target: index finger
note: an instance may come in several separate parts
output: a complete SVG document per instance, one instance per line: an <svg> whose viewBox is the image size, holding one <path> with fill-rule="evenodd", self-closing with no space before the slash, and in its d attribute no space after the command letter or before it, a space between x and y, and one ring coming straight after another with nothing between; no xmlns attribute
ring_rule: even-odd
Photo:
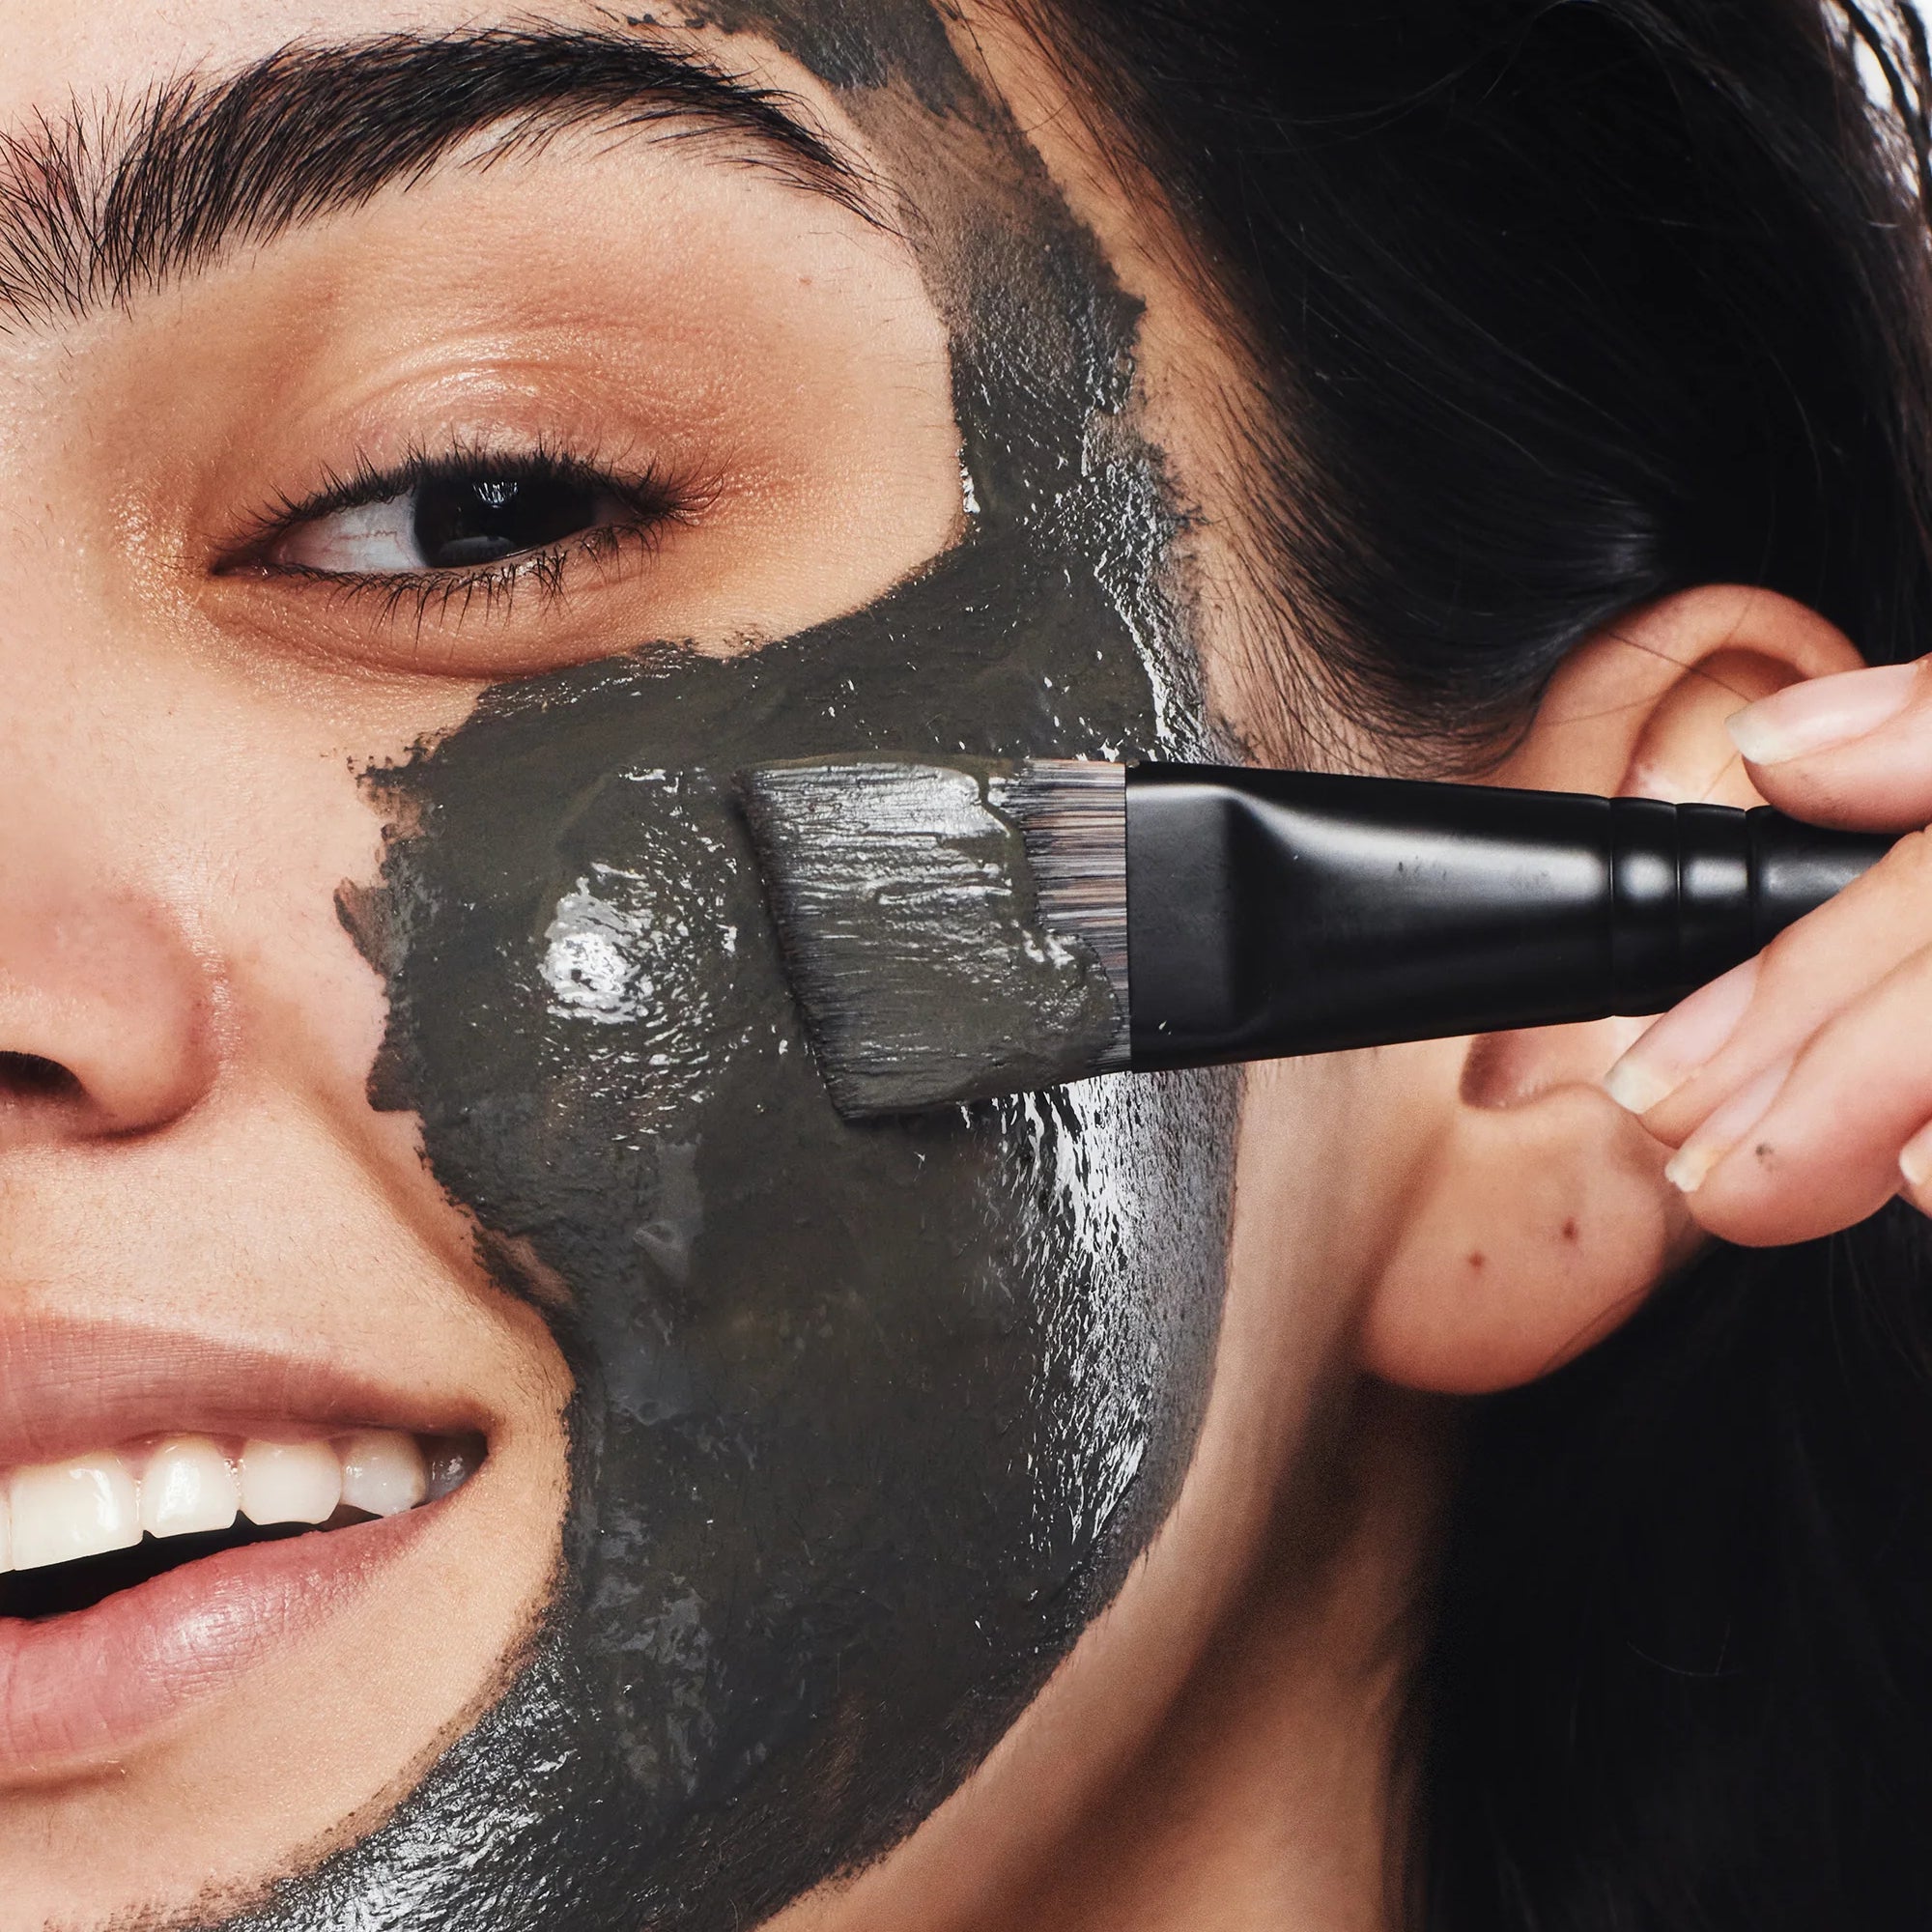
<svg viewBox="0 0 1932 1932"><path fill-rule="evenodd" d="M1806 679L1743 709L1727 722L1760 794L1786 813L1818 825L1867 831L1905 831L1932 823L1932 674L1924 659Z"/></svg>

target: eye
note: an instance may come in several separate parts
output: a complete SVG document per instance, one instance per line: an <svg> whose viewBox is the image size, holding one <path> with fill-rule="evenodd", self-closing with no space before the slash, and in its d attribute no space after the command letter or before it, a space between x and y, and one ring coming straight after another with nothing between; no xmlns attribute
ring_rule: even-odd
<svg viewBox="0 0 1932 1932"><path fill-rule="evenodd" d="M496 563L545 548L615 520L622 507L577 482L501 474L469 478L436 477L383 500L343 508L296 525L271 553L273 560L298 567L349 575L461 569Z"/></svg>
<svg viewBox="0 0 1932 1932"><path fill-rule="evenodd" d="M669 495L650 477L621 481L586 464L546 451L518 456L460 453L437 459L418 458L389 473L363 472L302 504L285 506L270 520L268 534L251 546L251 561L267 569L355 580L457 578L524 560L559 560L569 549L607 547L623 536L643 533L677 513Z"/></svg>

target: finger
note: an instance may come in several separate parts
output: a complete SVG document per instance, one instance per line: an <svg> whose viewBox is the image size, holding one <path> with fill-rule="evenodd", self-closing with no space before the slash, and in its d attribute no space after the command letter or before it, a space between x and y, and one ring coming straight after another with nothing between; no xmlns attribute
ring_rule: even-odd
<svg viewBox="0 0 1932 1932"><path fill-rule="evenodd" d="M1932 949L1923 950L1893 970L1876 987L1824 1026L1786 1065L1770 1065L1689 1137L1665 1172L1687 1196L1691 1213L1709 1232L1747 1245L1785 1244L1828 1235L1866 1218L1900 1189L1900 1154L1932 1114Z"/></svg>
<svg viewBox="0 0 1932 1932"><path fill-rule="evenodd" d="M1932 673L1923 659L1911 664L1880 666L1796 683L1738 712L1727 723L1759 793L1779 810L1812 823L1849 829L1887 831L1920 827L1932 820Z"/></svg>
<svg viewBox="0 0 1932 1932"><path fill-rule="evenodd" d="M1777 938L1762 954L1689 997L1656 1023L1611 1069L1605 1083L1612 1097L1641 1117L1648 1131L1670 1146L1681 1146L1702 1122L1773 1065L1791 1059L1833 1016L1876 987L1896 967L1932 942L1932 837L1921 833L1903 838L1872 870Z"/></svg>
<svg viewBox="0 0 1932 1932"><path fill-rule="evenodd" d="M1899 1165L1902 1183L1900 1192L1921 1213L1932 1215L1932 1122L1928 1122L1906 1144L1900 1152Z"/></svg>

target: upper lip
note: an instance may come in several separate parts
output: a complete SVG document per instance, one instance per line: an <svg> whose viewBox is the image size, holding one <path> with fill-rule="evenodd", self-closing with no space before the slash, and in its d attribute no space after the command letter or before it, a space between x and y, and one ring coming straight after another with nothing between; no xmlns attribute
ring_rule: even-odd
<svg viewBox="0 0 1932 1932"><path fill-rule="evenodd" d="M0 1468L57 1461L144 1435L179 1432L236 1436L327 1433L360 1426L427 1434L482 1429L482 1419L457 1395L444 1400L407 1396L333 1362L213 1341L199 1335L135 1324L73 1322L51 1317L0 1316Z"/></svg>

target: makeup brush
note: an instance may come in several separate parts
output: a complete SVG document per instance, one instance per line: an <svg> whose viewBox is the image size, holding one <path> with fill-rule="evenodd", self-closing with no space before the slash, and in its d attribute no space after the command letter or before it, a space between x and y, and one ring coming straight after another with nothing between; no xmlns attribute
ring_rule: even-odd
<svg viewBox="0 0 1932 1932"><path fill-rule="evenodd" d="M1891 840L1813 828L1770 810L1321 774L1175 764L829 758L759 766L737 781L790 979L835 1106L849 1119L897 1113L1051 1086L1110 1070L1185 1067L1658 1011L1759 949L1876 862Z"/></svg>

